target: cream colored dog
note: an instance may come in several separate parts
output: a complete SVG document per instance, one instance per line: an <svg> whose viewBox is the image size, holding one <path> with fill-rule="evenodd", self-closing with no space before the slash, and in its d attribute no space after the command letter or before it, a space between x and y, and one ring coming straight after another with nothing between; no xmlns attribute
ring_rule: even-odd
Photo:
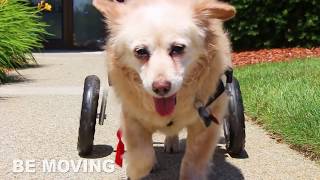
<svg viewBox="0 0 320 180"><path fill-rule="evenodd" d="M177 135L183 128L187 128L188 135L186 149L182 162L180 173L180 179L187 180L198 180L207 179L207 169L209 162L212 157L219 134L220 126L214 123L206 128L194 107L196 101L206 102L209 96L215 92L219 79L227 67L231 65L231 52L228 38L223 31L222 21L232 18L235 13L235 8L227 4L211 0L133 0L123 3L118 3L105 0L94 0L94 6L104 14L110 33L107 45L108 63L108 69L114 89L122 104L122 128L124 135L126 147L127 175L133 180L139 179L149 174L156 162L155 153L152 142L152 134L157 131L166 134L165 151L178 151L179 140ZM227 96L224 92L210 107L211 111L219 121L223 120L227 103Z"/></svg>

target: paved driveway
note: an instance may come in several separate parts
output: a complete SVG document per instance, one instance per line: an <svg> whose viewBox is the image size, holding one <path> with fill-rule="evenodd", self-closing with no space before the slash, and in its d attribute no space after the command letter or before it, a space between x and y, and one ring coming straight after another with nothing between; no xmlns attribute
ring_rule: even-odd
<svg viewBox="0 0 320 180"><path fill-rule="evenodd" d="M97 126L96 131L94 153L90 158L79 158L76 148L83 82L86 75L95 74L99 76L106 88L106 69L103 52L94 52L92 53L52 53L34 54L41 67L24 69L19 71L26 79L0 86L0 135L1 139L0 158L0 179L121 179L125 179L125 170L117 167L112 173L112 163L115 154L113 150L116 143L116 131L119 125L119 105L110 88L107 110L109 116L104 126ZM225 151L222 137L221 144L216 148L210 179L320 179L320 167L315 163L306 159L296 152L290 149L284 144L279 144L274 140L270 139L262 129L247 121L247 139L246 148L247 156L239 159L231 158ZM173 154L163 154L163 135L155 135L154 140L160 167L157 171L145 179L166 180L177 179L179 166L183 153ZM25 169L23 173L13 172L13 162L18 163L21 162L35 164L35 168ZM48 172L50 162L55 163L57 173ZM182 145L184 144L185 133L181 133ZM96 165L93 169L89 169L92 164ZM22 171L18 167L17 171Z"/></svg>

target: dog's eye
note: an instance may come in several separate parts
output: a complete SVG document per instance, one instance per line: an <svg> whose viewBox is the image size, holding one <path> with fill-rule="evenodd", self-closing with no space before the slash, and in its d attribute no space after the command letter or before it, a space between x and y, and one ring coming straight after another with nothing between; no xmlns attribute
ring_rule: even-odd
<svg viewBox="0 0 320 180"><path fill-rule="evenodd" d="M183 54L185 49L185 45L181 44L175 44L171 46L170 55L170 56L174 56L181 55Z"/></svg>
<svg viewBox="0 0 320 180"><path fill-rule="evenodd" d="M137 58L143 60L148 60L150 56L150 54L147 48L145 47L138 47L134 49L134 53Z"/></svg>

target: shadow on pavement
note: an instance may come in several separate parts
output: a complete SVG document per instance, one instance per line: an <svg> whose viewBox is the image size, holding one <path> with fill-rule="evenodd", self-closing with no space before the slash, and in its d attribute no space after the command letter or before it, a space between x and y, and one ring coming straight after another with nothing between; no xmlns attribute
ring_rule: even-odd
<svg viewBox="0 0 320 180"><path fill-rule="evenodd" d="M179 177L179 173L181 161L183 157L184 152L172 154L165 153L164 150L163 143L156 142L154 144L158 162L158 166L153 173L143 179L144 180L177 180ZM240 169L226 161L226 157L228 157L226 150L222 147L218 145L216 148L215 153L213 159L213 165L210 167L208 179L219 179L223 180L228 179L232 180L233 179L238 180L245 179ZM179 142L183 150L185 147L185 138ZM245 158L247 157L242 157Z"/></svg>
<svg viewBox="0 0 320 180"><path fill-rule="evenodd" d="M0 101L4 101L8 99L10 97L0 97Z"/></svg>
<svg viewBox="0 0 320 180"><path fill-rule="evenodd" d="M226 150L220 146L217 146L216 149L215 154L213 158L213 164L210 170L209 177L209 179L213 179L217 180L221 179L222 180L226 179L231 180L240 180L244 179L244 177L240 169L230 163L226 161L226 157L228 157Z"/></svg>
<svg viewBox="0 0 320 180"><path fill-rule="evenodd" d="M33 80L31 80L22 76L23 75L15 74L11 74L7 76L4 81L3 84L9 84L16 83L29 82L33 82Z"/></svg>
<svg viewBox="0 0 320 180"><path fill-rule="evenodd" d="M17 68L17 70L21 70L31 68L40 68L48 66L49 65L45 65L34 63L36 64L27 64L21 67Z"/></svg>
<svg viewBox="0 0 320 180"><path fill-rule="evenodd" d="M30 68L41 68L46 67L51 65L30 64L29 65L25 65L22 67L17 68L16 72L15 70L14 70L7 75L2 83L5 84L19 83L26 82L33 82L35 81L27 78L23 75L19 73L19 70L22 70Z"/></svg>
<svg viewBox="0 0 320 180"><path fill-rule="evenodd" d="M93 159L102 158L110 155L114 150L112 146L106 145L93 145L93 149L91 154L87 156L85 156L82 158Z"/></svg>

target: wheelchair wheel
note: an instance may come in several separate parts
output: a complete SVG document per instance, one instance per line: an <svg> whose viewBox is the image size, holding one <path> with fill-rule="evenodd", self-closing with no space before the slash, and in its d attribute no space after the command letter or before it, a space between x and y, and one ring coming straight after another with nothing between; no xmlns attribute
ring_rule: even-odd
<svg viewBox="0 0 320 180"><path fill-rule="evenodd" d="M231 90L231 96L229 100L229 112L227 117L225 118L223 126L224 128L224 132L227 152L232 156L240 156L242 153L244 149L245 145L245 123L244 110L240 87L238 80L234 77L233 78L233 79L230 90Z"/></svg>
<svg viewBox="0 0 320 180"><path fill-rule="evenodd" d="M98 77L94 75L91 75L86 77L84 85L84 89L82 103L81 113L78 139L77 148L80 156L84 156L88 155L92 152L94 137L96 121L99 96L100 86L100 81Z"/></svg>

